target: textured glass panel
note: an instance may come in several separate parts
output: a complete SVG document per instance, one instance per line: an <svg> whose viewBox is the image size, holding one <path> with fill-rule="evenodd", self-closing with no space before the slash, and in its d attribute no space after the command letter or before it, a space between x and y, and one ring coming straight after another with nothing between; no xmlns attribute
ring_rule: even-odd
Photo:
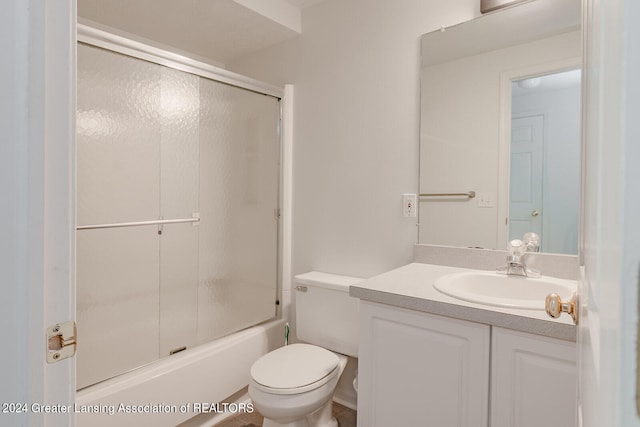
<svg viewBox="0 0 640 427"><path fill-rule="evenodd" d="M79 225L152 220L158 218L159 198L160 127L159 123L160 101L160 66L95 47L78 44L77 110L77 196Z"/></svg>
<svg viewBox="0 0 640 427"><path fill-rule="evenodd" d="M196 345L197 312L198 254L198 233L199 227L191 224L173 224L163 226L160 244L160 357L169 355L171 351L184 347L191 347Z"/></svg>
<svg viewBox="0 0 640 427"><path fill-rule="evenodd" d="M161 185L161 215L167 219L191 218L193 213L198 212L198 194L199 146L198 134L199 108L199 78L193 75L163 67L161 83L161 167L160 171ZM164 225L160 242L161 263L160 280L160 356L165 356L182 347L192 347L196 344L197 308L198 227L191 224Z"/></svg>
<svg viewBox="0 0 640 427"><path fill-rule="evenodd" d="M199 104L199 77L162 66L160 87L161 109L160 113L161 145L161 167L160 171L161 205L161 214L165 219L178 218L190 218L192 213L198 211L198 194L199 144L198 140Z"/></svg>
<svg viewBox="0 0 640 427"><path fill-rule="evenodd" d="M81 388L117 375L157 359L158 355L158 282L159 260L157 231L155 227L137 227L91 230L82 230L77 233L77 319L79 340L77 361L77 387Z"/></svg>
<svg viewBox="0 0 640 427"><path fill-rule="evenodd" d="M278 141L277 126L279 105L276 99L205 79L200 80L200 207L201 217L199 249L198 340L202 343L274 317L277 274L277 223L273 212L277 205L278 173Z"/></svg>

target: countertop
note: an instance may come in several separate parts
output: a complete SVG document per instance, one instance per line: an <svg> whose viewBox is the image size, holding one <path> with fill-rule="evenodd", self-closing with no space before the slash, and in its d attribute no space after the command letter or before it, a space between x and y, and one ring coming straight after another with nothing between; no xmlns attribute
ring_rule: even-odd
<svg viewBox="0 0 640 427"><path fill-rule="evenodd" d="M350 286L350 295L363 300L413 310L471 321L570 341L576 341L576 328L570 316L563 313L559 319L551 319L544 310L534 310L514 309L488 306L460 300L441 293L432 286L436 278L448 274L475 270L463 268L419 263L413 263L371 278Z"/></svg>

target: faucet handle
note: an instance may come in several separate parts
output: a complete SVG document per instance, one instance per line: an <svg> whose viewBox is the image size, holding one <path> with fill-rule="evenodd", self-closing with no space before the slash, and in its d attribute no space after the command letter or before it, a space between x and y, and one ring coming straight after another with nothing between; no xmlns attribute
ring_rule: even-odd
<svg viewBox="0 0 640 427"><path fill-rule="evenodd" d="M508 242L508 251L510 256L515 256L519 257L523 255L526 251L526 247L524 243L524 242L518 239L514 239Z"/></svg>
<svg viewBox="0 0 640 427"><path fill-rule="evenodd" d="M531 232L529 232L524 234L522 239L527 251L532 252L538 252L540 248L540 238L538 234Z"/></svg>

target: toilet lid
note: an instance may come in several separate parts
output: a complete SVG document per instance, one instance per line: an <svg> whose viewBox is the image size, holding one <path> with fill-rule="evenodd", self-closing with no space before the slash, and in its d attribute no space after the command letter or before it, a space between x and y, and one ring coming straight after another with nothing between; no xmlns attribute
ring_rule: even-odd
<svg viewBox="0 0 640 427"><path fill-rule="evenodd" d="M339 359L337 355L323 348L307 344L292 344L273 351L263 356L255 362L251 368L251 376L256 383L272 389L291 389L304 387L319 381L326 377L334 371L338 365Z"/></svg>

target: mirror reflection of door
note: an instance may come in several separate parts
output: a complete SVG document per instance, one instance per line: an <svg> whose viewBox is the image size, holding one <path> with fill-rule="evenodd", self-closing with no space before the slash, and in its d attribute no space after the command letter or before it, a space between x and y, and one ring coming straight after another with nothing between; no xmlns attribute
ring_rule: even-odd
<svg viewBox="0 0 640 427"><path fill-rule="evenodd" d="M509 204L509 239L520 239L526 232L533 232L542 236L542 220L543 216L542 203L543 152L544 148L544 115L534 115L515 118L511 121L510 187Z"/></svg>
<svg viewBox="0 0 640 427"><path fill-rule="evenodd" d="M580 145L580 70L569 70L512 82L510 163L508 239L521 238L524 233L531 231L541 235L541 252L576 254L578 245L577 227L579 215Z"/></svg>

